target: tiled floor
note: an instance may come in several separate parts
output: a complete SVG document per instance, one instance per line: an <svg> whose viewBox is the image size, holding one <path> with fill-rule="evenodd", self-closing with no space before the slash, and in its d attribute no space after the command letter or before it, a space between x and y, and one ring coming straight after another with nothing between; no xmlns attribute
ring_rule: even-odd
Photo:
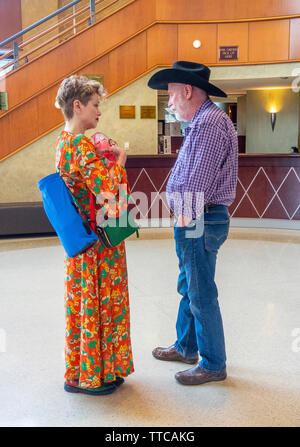
<svg viewBox="0 0 300 447"><path fill-rule="evenodd" d="M72 426L131 427L180 426L189 427L212 426L300 426L300 237L296 231L232 229L228 240L219 252L216 275L227 343L228 377L226 381L193 387L180 386L174 379L174 373L189 366L179 363L159 362L152 357L151 352L154 346L167 346L173 343L175 336L175 322L179 297L176 291L177 265L172 238L129 240L127 244L133 350L136 371L114 395L101 397L69 394L63 391L64 358L63 251L56 239L44 239L0 241L0 426Z"/></svg>

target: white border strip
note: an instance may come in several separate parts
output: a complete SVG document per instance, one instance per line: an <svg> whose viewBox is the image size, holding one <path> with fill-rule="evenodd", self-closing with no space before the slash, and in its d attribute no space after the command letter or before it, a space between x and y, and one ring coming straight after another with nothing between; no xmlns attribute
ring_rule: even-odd
<svg viewBox="0 0 300 447"><path fill-rule="evenodd" d="M277 219L251 218L236 218L232 217L230 220L230 227L253 228L260 228L283 229L300 230L300 220ZM141 228L169 228L174 226L174 220L170 219L162 218L163 219L156 218L151 219L136 219L136 221Z"/></svg>
<svg viewBox="0 0 300 447"><path fill-rule="evenodd" d="M254 218L234 218L234 217L230 219L230 223L231 227L258 228L284 229L300 230L300 220L276 219L268 219L262 218L258 219Z"/></svg>

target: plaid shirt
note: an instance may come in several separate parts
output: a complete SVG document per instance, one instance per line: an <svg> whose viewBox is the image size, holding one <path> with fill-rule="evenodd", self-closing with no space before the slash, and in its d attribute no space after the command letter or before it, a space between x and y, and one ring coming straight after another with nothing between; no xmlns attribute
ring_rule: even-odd
<svg viewBox="0 0 300 447"><path fill-rule="evenodd" d="M169 179L166 190L168 203L175 216L181 215L194 218L200 218L203 212L203 205L208 203L230 205L235 198L238 168L238 143L236 131L229 116L208 98L196 112L189 126L185 131L185 137Z"/></svg>

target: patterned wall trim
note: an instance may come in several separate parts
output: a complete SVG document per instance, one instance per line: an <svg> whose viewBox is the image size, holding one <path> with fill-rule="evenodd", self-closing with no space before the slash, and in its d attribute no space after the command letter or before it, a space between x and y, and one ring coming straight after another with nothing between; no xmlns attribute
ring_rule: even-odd
<svg viewBox="0 0 300 447"><path fill-rule="evenodd" d="M239 172L237 186L236 199L229 209L231 217L240 218L277 219L300 220L300 156L280 155L276 156L256 155L239 156ZM132 202L138 211L137 218L148 219L166 218L170 216L165 193L167 181L176 158L175 156L137 157L128 157L127 171L132 194Z"/></svg>

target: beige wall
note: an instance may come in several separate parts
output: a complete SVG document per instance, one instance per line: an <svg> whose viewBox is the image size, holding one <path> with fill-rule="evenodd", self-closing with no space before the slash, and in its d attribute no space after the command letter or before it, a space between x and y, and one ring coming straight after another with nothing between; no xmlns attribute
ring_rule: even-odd
<svg viewBox="0 0 300 447"><path fill-rule="evenodd" d="M153 106L157 106L157 92L147 87L147 83L152 74L145 76L126 87L105 100L100 108L103 114L100 119L98 127L96 130L104 133L116 141L123 147L125 142L129 142L130 146L129 151L129 155L140 154L157 154L157 119L140 119L140 105ZM136 119L119 119L119 105L135 105ZM95 131L90 131L86 133L89 135Z"/></svg>
<svg viewBox="0 0 300 447"><path fill-rule="evenodd" d="M299 127L299 93L295 93L290 89L279 89L277 90L249 90L247 93L247 119L246 142L246 153L289 153L291 146L297 146ZM276 107L277 113L277 117L274 132L272 132L270 118L270 109L272 106Z"/></svg>
<svg viewBox="0 0 300 447"><path fill-rule="evenodd" d="M247 113L247 97L248 96L244 95L237 98L237 134L242 136L246 135Z"/></svg>
<svg viewBox="0 0 300 447"><path fill-rule="evenodd" d="M45 1L35 0L21 0L22 16L22 28L24 29L29 26L30 26L39 20L49 15L58 9L58 0L49 0ZM44 30L57 23L58 19L57 16L44 23L30 31L26 33L24 37L24 41L26 41L33 37L37 35ZM45 36L40 38L36 41L32 43L27 45L24 49L24 53L27 53L30 49L35 48L39 45L46 41L57 34L57 27L55 30ZM46 46L29 56L29 60L32 58L37 56L58 42L55 40L50 46Z"/></svg>
<svg viewBox="0 0 300 447"><path fill-rule="evenodd" d="M31 25L35 22L50 14L58 9L58 0L49 0L45 1L37 0L21 0L22 12L22 23L24 28Z"/></svg>
<svg viewBox="0 0 300 447"><path fill-rule="evenodd" d="M56 139L59 132L56 130L45 137L25 148L19 152L0 163L0 182L1 186L0 191L0 203L21 202L30 202L41 201L41 197L37 185L38 180L45 176L54 172L54 151Z"/></svg>
<svg viewBox="0 0 300 447"><path fill-rule="evenodd" d="M227 81L238 79L257 79L287 77L292 76L293 70L300 68L300 62L290 62L286 63L281 63L254 65L230 66L217 66L211 67L211 72L210 81L218 81L222 80Z"/></svg>
<svg viewBox="0 0 300 447"><path fill-rule="evenodd" d="M125 142L129 142L130 146L128 154L157 154L157 119L140 119L140 105L157 105L157 92L147 87L149 75L138 80L126 88L121 90L104 101L101 106L102 115L97 129L87 132L88 136L97 131L103 132L118 142L123 147ZM54 161L55 145L57 137L63 126L0 163L0 177L1 181L0 196L0 203L19 202L29 202L42 201L37 185L38 180L54 171ZM119 105L136 105L136 119L119 119Z"/></svg>

